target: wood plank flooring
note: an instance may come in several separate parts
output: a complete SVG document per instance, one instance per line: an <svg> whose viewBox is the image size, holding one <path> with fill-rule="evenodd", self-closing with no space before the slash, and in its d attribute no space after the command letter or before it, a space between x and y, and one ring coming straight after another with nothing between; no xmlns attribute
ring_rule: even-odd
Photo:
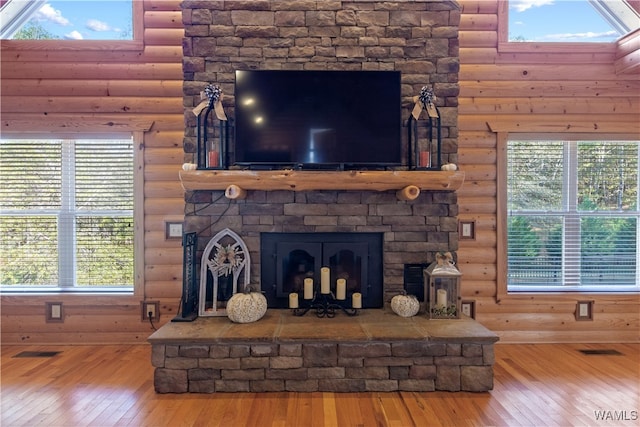
<svg viewBox="0 0 640 427"><path fill-rule="evenodd" d="M1 350L1 426L222 426L522 426L640 426L640 344L544 344L532 345L500 344L496 346L495 388L489 393L408 392L390 393L257 393L157 395L153 389L153 370L150 364L150 347L146 345L96 346L3 346ZM52 358L14 358L22 351L62 351ZM583 355L579 349L615 349L623 355Z"/></svg>

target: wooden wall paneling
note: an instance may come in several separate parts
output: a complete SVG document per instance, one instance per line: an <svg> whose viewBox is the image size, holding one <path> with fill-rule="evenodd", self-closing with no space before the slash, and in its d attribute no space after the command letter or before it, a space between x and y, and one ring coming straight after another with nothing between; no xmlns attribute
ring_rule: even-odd
<svg viewBox="0 0 640 427"><path fill-rule="evenodd" d="M83 343L119 342L144 343L153 331L148 323L141 321L140 300L144 298L161 301L160 325L175 315L181 292L182 247L180 239L164 240L165 219L182 221L184 213L183 192L178 179L178 173L184 158L182 147L184 116L182 104L182 33L180 1L145 1L143 6L146 12L143 18L148 31L143 45L130 50L115 49L111 50L87 49L74 49L49 49L53 44L37 43L37 49L9 49L4 43L1 53L2 131L35 132L70 129L74 135L90 135L91 131L100 130L104 133L144 130L144 141L138 148L144 151L140 167L149 170L142 185L136 189L136 196L145 198L142 202L145 212L135 209L144 224L144 239L137 248L136 260L144 262L141 276L152 275L145 282L140 295L96 295L89 298L82 295L65 294L45 297L29 296L2 296L2 342ZM63 323L51 324L44 321L44 303L53 299L63 302L65 318Z"/></svg>
<svg viewBox="0 0 640 427"><path fill-rule="evenodd" d="M461 30L459 33L459 38L460 44L466 47L477 48L491 48L497 46L497 33L494 31L465 31Z"/></svg>
<svg viewBox="0 0 640 427"><path fill-rule="evenodd" d="M498 0L464 0L459 2L462 8L462 15L469 14L492 14L497 16L498 6Z"/></svg>
<svg viewBox="0 0 640 427"><path fill-rule="evenodd" d="M469 299L473 300L477 298L486 298L495 301L496 293L496 288L495 281L491 280L479 280L466 277L464 266L460 267L464 275L462 281L461 290L462 288L461 294L464 299ZM479 308L476 305L476 314Z"/></svg>
<svg viewBox="0 0 640 427"><path fill-rule="evenodd" d="M144 0L144 11L180 11L180 4L182 0Z"/></svg>
<svg viewBox="0 0 640 427"><path fill-rule="evenodd" d="M458 193L459 218L476 220L476 241L459 241L458 263L463 273L462 296L475 300L478 320L497 331L503 340L518 342L563 341L638 341L638 301L618 296L595 296L595 322L574 322L575 300L583 295L554 296L509 299L499 292L502 266L499 255L502 224L498 221L497 208L501 189L498 135L494 131L553 131L559 133L578 130L600 134L622 132L638 135L637 115L640 87L637 76L620 74L634 57L614 65L615 58L632 54L638 49L623 42L617 49L607 46L572 49L568 55L562 46L551 52L543 51L539 45L517 51L498 47L499 32L498 11L506 2L479 0L461 0L458 166L466 173L466 182ZM100 296L89 303L81 297L63 296L65 308L74 306L71 324L45 324L43 298L2 296L2 342L80 342L144 342L152 331L149 325L140 321L139 302L142 297L161 301L161 324L175 315L181 292L182 249L180 240L164 240L164 221L183 219L184 201L177 177L186 156L182 151L184 120L182 97L182 36L180 0L144 0L145 44L138 50L82 51L56 50L1 50L2 130L30 131L45 123L54 128L68 126L117 130L151 128L144 134L144 235L145 295L128 297ZM98 304L101 315L79 311L82 304ZM86 331L73 331L79 322Z"/></svg>
<svg viewBox="0 0 640 427"><path fill-rule="evenodd" d="M499 55L496 47L478 48L470 48L463 47L459 48L460 62L466 64L478 64L495 63L499 59Z"/></svg>
<svg viewBox="0 0 640 427"><path fill-rule="evenodd" d="M96 98L115 97L160 97L164 98L171 97L180 97L182 93L182 85L180 81L171 81L167 80L155 81L151 80L143 81L109 80L85 80L82 85L71 79L39 79L35 82L30 79L10 79L2 78L1 83L3 98L7 96L24 97L31 100L31 97L81 97L79 96L90 97L96 102Z"/></svg>
<svg viewBox="0 0 640 427"><path fill-rule="evenodd" d="M126 75L129 79L138 80L173 80L182 78L182 64L158 63L153 64L139 63L100 63L96 68L96 63L78 62L65 62L39 63L20 61L15 61L8 67L3 67L3 79L21 78L36 79L46 76L53 79L72 79L78 81L96 79L123 79Z"/></svg>
<svg viewBox="0 0 640 427"><path fill-rule="evenodd" d="M459 219L471 219L480 215L492 219L489 223L476 220L476 230L481 239L459 241L458 265L463 273L462 298L475 299L477 319L500 335L502 340L522 342L563 341L639 341L639 301L619 295L535 294L514 297L501 293L500 277L505 271L503 238L506 221L495 216L505 184L500 180L505 166L498 155L502 147L497 140L506 137L506 132L577 132L607 136L618 134L640 135L637 117L640 104L640 87L636 76L622 76L614 65L615 50L613 45L588 46L571 49L561 45L548 52L539 45L524 48L515 44L506 49L504 43L496 48L490 45L494 38L486 33L498 15L498 8L507 8L507 2L489 1L482 5L475 1L460 1L463 9L460 44L461 69L460 74L458 161L460 169L466 172L466 182L458 193ZM597 318L592 322L575 322L575 301L582 299L595 299L594 311ZM497 23L495 39L506 39L506 30ZM488 272L484 267L491 264L495 269ZM477 16L482 7L485 14Z"/></svg>
<svg viewBox="0 0 640 427"><path fill-rule="evenodd" d="M177 281L181 277L182 271L182 263L174 265L153 265L149 264L145 265L145 276L147 280L152 281L166 280L171 281Z"/></svg>
<svg viewBox="0 0 640 427"><path fill-rule="evenodd" d="M526 97L506 97L500 98L500 103L496 106L496 98L464 98L459 101L459 114L494 114L498 112L502 114L592 114L596 115L626 113L640 111L640 99L631 97L600 97L596 99L584 96L568 99L536 96Z"/></svg>
<svg viewBox="0 0 640 427"><path fill-rule="evenodd" d="M463 14L461 16L459 29L462 31L491 31L495 32L498 27L497 19L497 15L493 14Z"/></svg>
<svg viewBox="0 0 640 427"><path fill-rule="evenodd" d="M184 28L146 28L145 31L145 42L151 45L176 45L177 43L181 43L184 36Z"/></svg>
<svg viewBox="0 0 640 427"><path fill-rule="evenodd" d="M157 28L171 28L183 30L182 15L182 11L170 10L165 11L149 10L144 13L144 29Z"/></svg>
<svg viewBox="0 0 640 427"><path fill-rule="evenodd" d="M524 80L529 81L543 81L554 80L561 76L572 76L571 80L575 82L584 81L617 81L619 79L615 72L613 64L590 64L589 67L582 67L578 73L576 68L576 64L518 64L514 65L502 64L498 67L494 64L486 64L488 65L477 64L469 65L461 64L459 76L461 80L470 80L481 81L485 80L498 81L520 81ZM593 96L588 91L582 95Z"/></svg>
<svg viewBox="0 0 640 427"><path fill-rule="evenodd" d="M149 164L166 164L167 162L172 165L181 164L184 154L184 150L180 147L166 147L149 147L145 149L145 161Z"/></svg>
<svg viewBox="0 0 640 427"><path fill-rule="evenodd" d="M493 80L475 81L466 81L460 85L460 96L469 98L480 97L489 97L500 98L506 95L510 97L564 97L568 98L593 94L595 97L605 93L607 97L628 97L632 94L637 93L640 88L639 81L614 81L610 80L598 81L562 81L556 76L554 80L540 81L497 81ZM458 120L463 120L466 116L461 116Z"/></svg>
<svg viewBox="0 0 640 427"><path fill-rule="evenodd" d="M172 99L164 97L138 96L122 97L111 96L100 98L94 97L72 96L47 97L39 96L5 96L2 101L11 103L13 112L23 112L28 113L35 110L49 113L87 113L87 112L108 114L121 113L137 114L172 113L181 114L182 110L181 106L176 104Z"/></svg>
<svg viewBox="0 0 640 427"><path fill-rule="evenodd" d="M457 193L458 197L471 196L486 196L495 197L496 193L496 188L495 181L488 180L484 181L478 180L472 180L466 179L464 185Z"/></svg>
<svg viewBox="0 0 640 427"><path fill-rule="evenodd" d="M155 128L145 134L145 141L148 147L165 148L178 148L182 151L184 130L177 129L173 130L166 129L160 130L154 127Z"/></svg>
<svg viewBox="0 0 640 427"><path fill-rule="evenodd" d="M184 191L181 185L172 180L165 181L150 181L146 183L144 193L146 197L155 198L159 197L172 198L178 198L182 200L184 196Z"/></svg>
<svg viewBox="0 0 640 427"><path fill-rule="evenodd" d="M70 49L66 50L47 51L37 50L2 50L1 55L3 62L11 63L15 61L30 62L40 62L45 61L55 63L77 63L116 62L125 64L132 63L139 63L141 64L159 62L157 63L175 62L182 59L182 47L179 45L147 45L138 50L100 50L93 53L93 54Z"/></svg>

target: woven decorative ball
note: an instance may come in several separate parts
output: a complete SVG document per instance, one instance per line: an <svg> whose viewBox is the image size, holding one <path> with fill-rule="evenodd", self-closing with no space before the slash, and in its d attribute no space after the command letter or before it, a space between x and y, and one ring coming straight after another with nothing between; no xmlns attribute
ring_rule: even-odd
<svg viewBox="0 0 640 427"><path fill-rule="evenodd" d="M226 307L227 316L232 322L239 323L249 323L254 322L262 318L265 314L267 310L267 298L261 293L255 292L241 293L235 293L228 301Z"/></svg>
<svg viewBox="0 0 640 427"><path fill-rule="evenodd" d="M397 295L392 298L391 303L391 309L398 315L402 317L410 317L414 316L418 313L420 306L418 299L413 295Z"/></svg>

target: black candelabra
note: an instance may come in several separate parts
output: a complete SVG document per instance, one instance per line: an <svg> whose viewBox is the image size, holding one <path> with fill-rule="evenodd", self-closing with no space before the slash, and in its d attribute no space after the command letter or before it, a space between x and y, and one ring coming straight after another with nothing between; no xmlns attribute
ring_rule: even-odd
<svg viewBox="0 0 640 427"><path fill-rule="evenodd" d="M313 299L307 304L301 304L306 306L297 308L293 308L293 314L296 316L303 316L312 309L315 309L317 317L322 318L326 317L331 318L335 317L336 310L341 310L349 316L356 316L359 310L356 308L345 307L337 301L333 293L324 294L315 292ZM306 302L310 300L302 300Z"/></svg>

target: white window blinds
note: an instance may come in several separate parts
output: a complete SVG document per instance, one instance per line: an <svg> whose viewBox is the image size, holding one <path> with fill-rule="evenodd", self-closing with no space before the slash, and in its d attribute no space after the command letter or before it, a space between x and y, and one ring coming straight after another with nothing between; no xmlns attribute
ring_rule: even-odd
<svg viewBox="0 0 640 427"><path fill-rule="evenodd" d="M133 144L131 140L12 140L1 140L0 145L0 231L5 236L0 247L0 282L3 287L133 287Z"/></svg>
<svg viewBox="0 0 640 427"><path fill-rule="evenodd" d="M508 288L513 291L550 290L630 290L638 288L638 192L638 142L554 141L510 141L507 149L508 235Z"/></svg>

